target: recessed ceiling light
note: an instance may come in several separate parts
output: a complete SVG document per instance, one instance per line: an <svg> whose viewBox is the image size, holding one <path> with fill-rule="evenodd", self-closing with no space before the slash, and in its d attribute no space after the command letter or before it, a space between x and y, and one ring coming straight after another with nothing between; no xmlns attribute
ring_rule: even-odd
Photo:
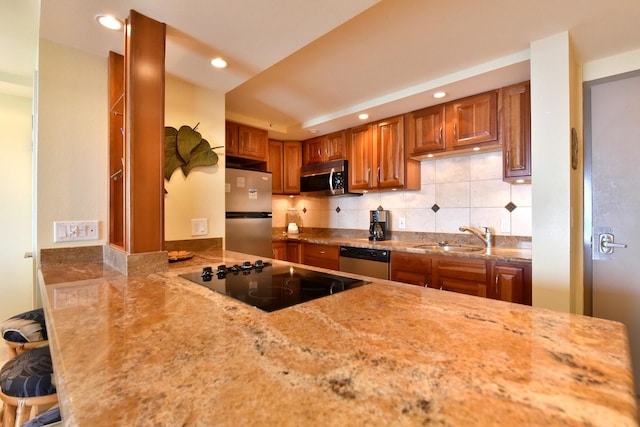
<svg viewBox="0 0 640 427"><path fill-rule="evenodd" d="M362 120L365 120L369 118L369 115L365 113L363 113L359 115L358 118Z"/></svg>
<svg viewBox="0 0 640 427"><path fill-rule="evenodd" d="M123 28L124 22L118 18L111 15L96 15L96 21L106 28L113 30L119 30Z"/></svg>
<svg viewBox="0 0 640 427"><path fill-rule="evenodd" d="M217 68L224 68L227 66L227 62L223 59L219 57L212 59L211 62L212 66L213 66Z"/></svg>
<svg viewBox="0 0 640 427"><path fill-rule="evenodd" d="M439 99L444 97L448 94L446 92L442 91L437 91L439 92L435 92L433 95L434 98Z"/></svg>
<svg viewBox="0 0 640 427"><path fill-rule="evenodd" d="M320 131L318 129L312 128L313 129L309 129L308 132L312 134L316 134Z"/></svg>
<svg viewBox="0 0 640 427"><path fill-rule="evenodd" d="M475 147L474 146L473 151L479 151L480 149L480 147Z"/></svg>

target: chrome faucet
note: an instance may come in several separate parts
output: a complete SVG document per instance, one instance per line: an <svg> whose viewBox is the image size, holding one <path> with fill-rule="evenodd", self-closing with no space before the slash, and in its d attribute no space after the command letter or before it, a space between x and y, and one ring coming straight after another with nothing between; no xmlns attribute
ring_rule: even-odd
<svg viewBox="0 0 640 427"><path fill-rule="evenodd" d="M462 232L469 232L479 238L483 242L487 249L492 248L495 244L495 239L494 235L492 231L489 227L479 227L484 230L484 233L476 228L464 226L460 226L459 229Z"/></svg>

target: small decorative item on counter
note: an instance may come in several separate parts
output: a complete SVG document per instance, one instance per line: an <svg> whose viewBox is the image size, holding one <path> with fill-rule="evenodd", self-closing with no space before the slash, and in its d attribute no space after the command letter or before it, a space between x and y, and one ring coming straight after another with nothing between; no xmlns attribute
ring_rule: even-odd
<svg viewBox="0 0 640 427"><path fill-rule="evenodd" d="M287 233L290 234L297 234L299 233L299 229L296 223L292 222L288 224Z"/></svg>
<svg viewBox="0 0 640 427"><path fill-rule="evenodd" d="M169 251L168 254L168 258L169 262L176 262L185 260L190 259L194 256L192 252L184 251Z"/></svg>

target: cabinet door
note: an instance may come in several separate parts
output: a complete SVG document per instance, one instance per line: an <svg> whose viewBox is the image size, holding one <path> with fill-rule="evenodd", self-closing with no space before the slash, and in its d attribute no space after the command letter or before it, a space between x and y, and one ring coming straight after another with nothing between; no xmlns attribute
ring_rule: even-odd
<svg viewBox="0 0 640 427"><path fill-rule="evenodd" d="M529 305L531 305L531 269L530 265L521 264L503 263L496 262L493 267L492 278L490 285L489 297L505 301Z"/></svg>
<svg viewBox="0 0 640 427"><path fill-rule="evenodd" d="M267 166L267 171L272 172L272 194L276 195L279 194L284 194L283 157L283 143L279 141L269 140L269 146Z"/></svg>
<svg viewBox="0 0 640 427"><path fill-rule="evenodd" d="M231 156L237 156L238 152L239 125L235 123L231 122L225 122L225 154Z"/></svg>
<svg viewBox="0 0 640 427"><path fill-rule="evenodd" d="M335 132L326 136L324 139L324 144L325 160L327 161L340 160L346 158L346 135L344 131Z"/></svg>
<svg viewBox="0 0 640 427"><path fill-rule="evenodd" d="M433 152L444 151L446 147L445 138L445 110L444 105L439 105L421 110L409 114L409 155L416 155L425 154Z"/></svg>
<svg viewBox="0 0 640 427"><path fill-rule="evenodd" d="M503 116L502 120L503 156L503 175L504 181L511 182L518 180L530 181L531 175L530 105L530 86L528 81L520 84L513 85L502 89L502 102Z"/></svg>
<svg viewBox="0 0 640 427"><path fill-rule="evenodd" d="M283 241L275 241L273 242L272 243L272 259L283 260L283 261L287 260L287 243Z"/></svg>
<svg viewBox="0 0 640 427"><path fill-rule="evenodd" d="M239 125L239 131L238 156L248 158L265 161L267 161L268 142L267 131L250 127L249 126Z"/></svg>
<svg viewBox="0 0 640 427"><path fill-rule="evenodd" d="M295 242L287 242L287 261L292 262L298 263L302 263L301 243Z"/></svg>
<svg viewBox="0 0 640 427"><path fill-rule="evenodd" d="M300 171L302 160L302 150L300 142L283 142L283 151L282 155L283 161L283 190L284 194L300 194Z"/></svg>
<svg viewBox="0 0 640 427"><path fill-rule="evenodd" d="M498 141L497 111L498 99L498 95L497 90L466 98L447 104L447 109L451 110L451 117L452 147L457 148L472 146L480 144L495 143Z"/></svg>
<svg viewBox="0 0 640 427"><path fill-rule="evenodd" d="M363 125L349 130L348 137L349 163L349 178L351 190L366 190L373 187L374 161L372 146L372 133L370 125Z"/></svg>
<svg viewBox="0 0 640 427"><path fill-rule="evenodd" d="M321 163L323 160L323 137L317 137L303 142L303 164L305 165Z"/></svg>
<svg viewBox="0 0 640 427"><path fill-rule="evenodd" d="M391 188L404 186L404 116L397 116L374 124L374 142L375 152L374 157L377 161L376 174L374 178L374 184L377 180L377 187L382 188Z"/></svg>
<svg viewBox="0 0 640 427"><path fill-rule="evenodd" d="M390 280L416 285L423 287L431 286L431 267L432 269L431 257L427 255L393 251L391 252L390 275Z"/></svg>

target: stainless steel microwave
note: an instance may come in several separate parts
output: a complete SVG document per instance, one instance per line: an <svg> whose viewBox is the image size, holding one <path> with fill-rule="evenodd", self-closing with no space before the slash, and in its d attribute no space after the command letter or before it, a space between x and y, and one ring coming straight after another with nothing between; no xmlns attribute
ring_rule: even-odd
<svg viewBox="0 0 640 427"><path fill-rule="evenodd" d="M362 195L359 193L353 193L349 192L348 163L346 160L335 160L337 161L302 166L300 179L301 193L306 195L313 196Z"/></svg>

